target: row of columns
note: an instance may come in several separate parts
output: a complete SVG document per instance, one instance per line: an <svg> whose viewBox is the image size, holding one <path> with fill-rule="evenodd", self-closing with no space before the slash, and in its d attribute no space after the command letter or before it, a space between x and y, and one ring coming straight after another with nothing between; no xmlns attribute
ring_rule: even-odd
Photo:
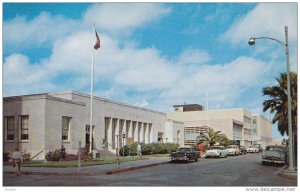
<svg viewBox="0 0 300 192"><path fill-rule="evenodd" d="M151 143L152 123L149 123L136 121L121 119L109 117L105 117L105 138L106 144L105 148L108 149L114 149L117 147L117 143L119 148L123 145L130 144L134 142L143 143Z"/></svg>

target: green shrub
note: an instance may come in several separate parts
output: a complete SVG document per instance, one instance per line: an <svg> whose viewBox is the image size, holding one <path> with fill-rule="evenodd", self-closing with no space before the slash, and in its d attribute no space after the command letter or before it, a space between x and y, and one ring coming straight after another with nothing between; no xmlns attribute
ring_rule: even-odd
<svg viewBox="0 0 300 192"><path fill-rule="evenodd" d="M59 161L60 159L60 150L57 149L53 151L49 151L46 155L45 157L47 161Z"/></svg>
<svg viewBox="0 0 300 192"><path fill-rule="evenodd" d="M168 143L152 143L148 144L141 144L142 152L143 155L160 154L165 154L170 153L176 151L177 147L179 146L178 144ZM136 143L134 143L130 145L126 145L122 148L120 149L119 154L122 155L123 155L123 151L124 149L124 154L125 156L132 155L137 155L137 147L138 143L134 142Z"/></svg>
<svg viewBox="0 0 300 192"><path fill-rule="evenodd" d="M23 150L22 153L22 157L24 162L27 162L31 160L31 153L30 153L25 150Z"/></svg>

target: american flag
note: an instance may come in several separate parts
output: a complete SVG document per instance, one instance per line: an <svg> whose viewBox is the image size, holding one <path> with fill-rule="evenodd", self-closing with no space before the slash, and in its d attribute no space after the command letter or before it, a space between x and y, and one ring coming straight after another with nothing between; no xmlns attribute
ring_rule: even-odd
<svg viewBox="0 0 300 192"><path fill-rule="evenodd" d="M99 47L100 49L100 39L96 31L95 30L96 34L96 42L94 46L94 50L95 48L97 50Z"/></svg>

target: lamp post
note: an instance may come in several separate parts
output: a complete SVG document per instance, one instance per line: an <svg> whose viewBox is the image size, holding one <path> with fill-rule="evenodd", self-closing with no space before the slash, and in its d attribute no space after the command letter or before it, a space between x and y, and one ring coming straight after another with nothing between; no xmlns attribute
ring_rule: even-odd
<svg viewBox="0 0 300 192"><path fill-rule="evenodd" d="M295 171L294 165L293 145L293 138L292 127L291 108L291 104L290 85L290 75L289 56L288 37L288 28L289 27L285 26L285 43L276 39L268 37L261 37L255 38L251 37L248 42L249 45L254 45L257 39L267 39L275 41L279 43L284 46L286 55L287 73L287 81L288 107L288 127L289 145L289 166L288 171Z"/></svg>

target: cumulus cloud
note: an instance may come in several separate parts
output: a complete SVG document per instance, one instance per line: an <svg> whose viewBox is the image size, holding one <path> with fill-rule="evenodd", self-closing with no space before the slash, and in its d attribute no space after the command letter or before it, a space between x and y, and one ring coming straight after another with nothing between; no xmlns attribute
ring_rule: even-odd
<svg viewBox="0 0 300 192"><path fill-rule="evenodd" d="M266 36L275 38L284 41L284 26L289 26L289 36L291 42L297 40L297 3L259 3L253 10L243 17L235 22L224 34L220 39L226 40L236 45L241 43L245 44L250 37L259 37Z"/></svg>
<svg viewBox="0 0 300 192"><path fill-rule="evenodd" d="M6 21L3 23L4 45L6 49L15 49L19 47L21 48L28 47L41 47L50 46L59 38L71 33L74 28L79 25L77 21L65 18L63 16L55 15L46 12L42 12L39 16L29 21L25 16L18 16L13 19Z"/></svg>
<svg viewBox="0 0 300 192"><path fill-rule="evenodd" d="M43 13L30 21L23 17L18 17L9 21L5 21L3 27L4 41L7 46L14 46L24 44L24 46L41 46L47 43L51 48L51 55L47 58L32 64L25 54L12 54L5 58L3 70L4 95L29 94L33 93L70 90L86 90L90 82L90 70L93 46L95 39L91 30L81 30L88 28L83 26L91 25L91 21L95 21L100 32L102 47L95 54L95 94L113 99L122 97L122 101L145 107L149 107L159 110L168 111L171 105L185 102L205 103L205 88L209 93L210 101L216 107L233 106L236 100L245 94L245 90L253 88L258 89L259 82L267 80L265 75L270 69L270 64L248 57L242 56L226 64L218 63L211 65L212 56L204 50L188 48L174 58L168 59L156 47L146 48L140 48L136 42L130 38L131 32L140 27L156 21L160 18L170 13L171 9L160 4L137 3L133 4L98 4L89 8L80 20L72 20L59 16ZM234 43L242 42L244 34L230 34L235 32L230 28L223 38ZM260 4L246 18L258 13L264 4ZM241 20L234 25L242 33L242 29L244 20ZM129 34L128 38L121 38L117 35L125 32ZM126 95L127 90L139 93L138 95ZM107 85L106 88L97 88L98 84ZM237 40L232 38L236 35ZM10 31L17 31L15 34Z"/></svg>
<svg viewBox="0 0 300 192"><path fill-rule="evenodd" d="M180 55L178 63L181 64L200 64L209 62L211 59L210 55L206 52L201 50L195 49L191 49L191 48L186 50Z"/></svg>
<svg viewBox="0 0 300 192"><path fill-rule="evenodd" d="M181 98L189 99L190 102L201 101L205 104L205 92L208 91L210 100L216 106L223 105L221 106L231 105L235 103L237 99L243 95L246 89L250 90L257 87L262 81L265 81L265 74L269 69L270 65L267 64L255 59L246 57L240 57L235 60L227 64L203 65L199 68L193 70L194 72L187 75L171 87L160 94L160 99L165 101L171 98L175 101L183 102Z"/></svg>
<svg viewBox="0 0 300 192"><path fill-rule="evenodd" d="M84 17L85 23L89 23L94 20L100 28L107 31L116 33L120 33L124 34L125 31L131 30L141 26L159 18L171 12L171 9L166 7L161 4L153 3L109 3L105 4L97 4L93 6L85 13Z"/></svg>
<svg viewBox="0 0 300 192"><path fill-rule="evenodd" d="M4 86L3 90L5 95L16 95L32 93L48 92L48 90L54 90L56 86L49 82L49 77L45 68L37 64L31 64L27 56L20 54L13 54L6 58L5 57L5 61L3 65L3 84Z"/></svg>

